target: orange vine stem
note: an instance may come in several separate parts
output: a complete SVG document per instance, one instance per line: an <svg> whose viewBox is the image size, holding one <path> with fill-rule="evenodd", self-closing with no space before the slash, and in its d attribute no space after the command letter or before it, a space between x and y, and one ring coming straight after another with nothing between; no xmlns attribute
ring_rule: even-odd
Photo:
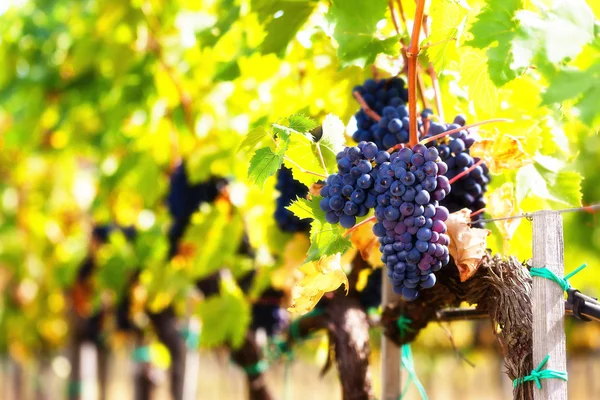
<svg viewBox="0 0 600 400"><path fill-rule="evenodd" d="M478 126L491 123L498 122L514 122L513 120L504 118L498 118L496 119L492 119L471 124L458 128L453 129L424 139L420 141L421 144L425 144L444 137L460 131L472 128Z"/></svg>
<svg viewBox="0 0 600 400"><path fill-rule="evenodd" d="M419 39L424 11L425 0L416 0L416 9L410 45L407 52L408 62L408 86L409 108L409 145L412 147L418 143L417 116L417 106L416 102L417 90L417 66L419 51Z"/></svg>
<svg viewBox="0 0 600 400"><path fill-rule="evenodd" d="M467 169L457 175L451 179L449 181L450 186L451 185L460 179L468 174L473 170L482 164L483 164L484 160L480 158L480 160Z"/></svg>
<svg viewBox="0 0 600 400"><path fill-rule="evenodd" d="M347 236L357 229L361 226L366 224L377 219L376 218L375 216L372 216L357 224L351 228L346 231L344 235Z"/></svg>
<svg viewBox="0 0 600 400"><path fill-rule="evenodd" d="M486 209L484 208L482 208L476 211L471 213L470 216L471 218L480 214L486 211Z"/></svg>
<svg viewBox="0 0 600 400"><path fill-rule="evenodd" d="M387 152L391 154L392 153L396 150L398 150L407 146L404 145L406 144L400 143L396 145L387 150Z"/></svg>
<svg viewBox="0 0 600 400"><path fill-rule="evenodd" d="M371 118L378 122L379 121L381 120L381 116L380 116L374 111L370 108L364 99L358 91L354 91L353 94L355 98L360 105L362 110Z"/></svg>

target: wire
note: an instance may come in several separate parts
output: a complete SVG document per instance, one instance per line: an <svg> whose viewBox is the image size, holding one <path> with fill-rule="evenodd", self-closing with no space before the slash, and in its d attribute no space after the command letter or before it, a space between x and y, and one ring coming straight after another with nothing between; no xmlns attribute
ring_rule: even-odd
<svg viewBox="0 0 600 400"><path fill-rule="evenodd" d="M486 219L475 221L478 223L485 223L490 222L507 220L523 218L530 220L534 217L535 213L525 213L517 215L505 217ZM590 212L594 210L600 209L600 204L594 204L594 205L572 208L557 210L540 210L536 212L545 211L553 211L561 213L576 212L582 211L586 211Z"/></svg>

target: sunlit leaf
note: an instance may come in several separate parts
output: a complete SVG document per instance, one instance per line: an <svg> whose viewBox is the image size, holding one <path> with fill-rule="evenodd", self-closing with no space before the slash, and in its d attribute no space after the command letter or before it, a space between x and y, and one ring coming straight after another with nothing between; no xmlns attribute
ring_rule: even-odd
<svg viewBox="0 0 600 400"><path fill-rule="evenodd" d="M427 48L426 52L436 71L443 71L445 67L450 61L458 59L458 48L467 18L468 11L464 6L457 2L450 0L443 0L438 2L434 2L431 6L430 15L432 22L431 33L425 41L432 46Z"/></svg>
<svg viewBox="0 0 600 400"><path fill-rule="evenodd" d="M304 314L314 308L314 307L325 293L338 289L343 283L348 291L348 278L341 268L340 261L340 255L338 254L323 259L319 261L311 262L303 265L300 270L304 275L302 279L298 282L292 290L292 307L289 309L291 312Z"/></svg>
<svg viewBox="0 0 600 400"><path fill-rule="evenodd" d="M478 158L483 159L486 165L492 173L496 174L505 169L511 170L516 169L533 162L532 157L524 151L522 143L523 138L519 138L509 135L496 132L493 136L478 140L470 149L471 155Z"/></svg>
<svg viewBox="0 0 600 400"><path fill-rule="evenodd" d="M507 182L490 194L488 200L488 205L486 208L494 219L497 218L502 218L520 215L521 211L518 206L517 200L515 194L514 186L512 182ZM511 239L515 231L521 222L522 218L515 218L498 221L494 221L505 242Z"/></svg>

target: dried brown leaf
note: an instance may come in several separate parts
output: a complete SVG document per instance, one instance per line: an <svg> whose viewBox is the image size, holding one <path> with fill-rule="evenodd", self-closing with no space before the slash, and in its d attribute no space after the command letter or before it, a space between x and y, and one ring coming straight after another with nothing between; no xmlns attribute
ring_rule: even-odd
<svg viewBox="0 0 600 400"><path fill-rule="evenodd" d="M460 279L463 282L467 280L477 271L482 259L486 253L486 238L491 232L487 229L472 228L470 225L471 217L470 218L471 211L466 208L451 214L446 222L448 234L450 238L449 251L455 262L459 271Z"/></svg>

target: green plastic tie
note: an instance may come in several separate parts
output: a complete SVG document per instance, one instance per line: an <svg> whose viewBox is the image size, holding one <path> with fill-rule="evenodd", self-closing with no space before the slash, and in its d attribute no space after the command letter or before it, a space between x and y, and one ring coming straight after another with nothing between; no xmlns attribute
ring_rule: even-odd
<svg viewBox="0 0 600 400"><path fill-rule="evenodd" d="M555 282L566 292L571 286L567 279L569 279L582 270L587 266L586 262L575 270L563 278L558 277L554 272L549 269L545 267L539 268L533 267L529 270L532 277L540 277L551 280Z"/></svg>
<svg viewBox="0 0 600 400"><path fill-rule="evenodd" d="M530 381L534 381L538 389L542 390L541 379L560 379L568 382L568 376L567 372L552 370L548 369L544 370L541 370L550 358L549 353L536 368L532 370L531 374L524 377L515 379L513 382L513 387L517 387L519 385Z"/></svg>
<svg viewBox="0 0 600 400"><path fill-rule="evenodd" d="M185 340L187 348L190 349L196 349L199 347L200 341L200 332L196 332L189 329L189 328L185 327L180 333L180 336Z"/></svg>
<svg viewBox="0 0 600 400"><path fill-rule="evenodd" d="M134 361L139 362L143 362L147 363L151 362L151 354L150 347L148 346L143 346L135 348L133 356Z"/></svg>
<svg viewBox="0 0 600 400"><path fill-rule="evenodd" d="M252 365L248 366L246 366L243 368L245 372L249 375L257 375L261 374L267 370L268 368L268 362L265 360L259 360L258 362Z"/></svg>
<svg viewBox="0 0 600 400"><path fill-rule="evenodd" d="M400 336L402 339L405 335L407 331L408 332L412 331L412 328L410 328L410 323L411 325L412 321L410 318L406 317L402 314L397 321L397 326L400 332Z"/></svg>
<svg viewBox="0 0 600 400"><path fill-rule="evenodd" d="M414 361L410 344L403 344L401 350L401 362L402 366L406 369L409 375L406 386L399 398L399 400L404 399L408 391L409 386L412 381L419 392L420 397L424 400L428 400L428 397L424 388L418 377L414 368Z"/></svg>
<svg viewBox="0 0 600 400"><path fill-rule="evenodd" d="M289 330L292 337L295 342L302 340L301 336L300 338L299 324L302 319L309 317L316 317L324 314L325 313L324 309L316 308L306 314L298 318L291 322Z"/></svg>

